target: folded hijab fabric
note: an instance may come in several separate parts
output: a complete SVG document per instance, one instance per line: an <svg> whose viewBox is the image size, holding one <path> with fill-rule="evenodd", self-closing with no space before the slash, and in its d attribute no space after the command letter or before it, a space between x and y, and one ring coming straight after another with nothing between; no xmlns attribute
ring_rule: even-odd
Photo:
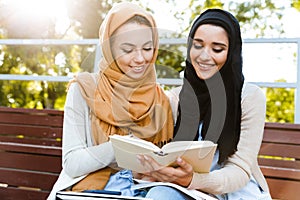
<svg viewBox="0 0 300 200"><path fill-rule="evenodd" d="M179 98L179 114L176 125L175 130L176 137L183 138L181 137L191 138L197 140L199 124L202 123L201 135L202 139L215 141L218 145L219 153L219 158L218 162L221 163L236 151L240 136L241 116L241 94L244 81L244 77L242 73L242 43L239 24L235 17L228 12L218 9L209 9L204 12L195 20L189 33L187 53L186 66L184 73L184 83ZM198 77L190 61L189 54L195 33L198 27L204 24L210 24L219 26L225 29L227 33L229 41L229 48L226 62L220 71L207 80L203 80Z"/></svg>

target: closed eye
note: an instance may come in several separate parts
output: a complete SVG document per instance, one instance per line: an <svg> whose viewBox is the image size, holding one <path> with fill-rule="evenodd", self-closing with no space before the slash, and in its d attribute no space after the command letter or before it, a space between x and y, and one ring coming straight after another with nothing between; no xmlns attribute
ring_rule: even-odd
<svg viewBox="0 0 300 200"><path fill-rule="evenodd" d="M213 51L217 53L220 53L225 50L223 49L213 49Z"/></svg>
<svg viewBox="0 0 300 200"><path fill-rule="evenodd" d="M130 53L134 50L130 48L122 48L122 50L123 52L128 54L129 53Z"/></svg>
<svg viewBox="0 0 300 200"><path fill-rule="evenodd" d="M153 47L144 47L143 50L148 51L152 51L153 49Z"/></svg>
<svg viewBox="0 0 300 200"><path fill-rule="evenodd" d="M197 43L193 43L193 47L196 49L201 49L203 46L201 44Z"/></svg>

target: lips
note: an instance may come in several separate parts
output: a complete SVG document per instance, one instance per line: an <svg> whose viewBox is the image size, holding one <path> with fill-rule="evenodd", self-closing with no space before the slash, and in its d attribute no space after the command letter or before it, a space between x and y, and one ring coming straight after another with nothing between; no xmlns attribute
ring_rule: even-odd
<svg viewBox="0 0 300 200"><path fill-rule="evenodd" d="M211 68L215 66L215 64L208 64L198 63L198 67L199 66L201 70L206 70L204 71L209 70L211 69Z"/></svg>
<svg viewBox="0 0 300 200"><path fill-rule="evenodd" d="M133 66L131 67L134 72L139 72L143 71L144 67L145 66Z"/></svg>

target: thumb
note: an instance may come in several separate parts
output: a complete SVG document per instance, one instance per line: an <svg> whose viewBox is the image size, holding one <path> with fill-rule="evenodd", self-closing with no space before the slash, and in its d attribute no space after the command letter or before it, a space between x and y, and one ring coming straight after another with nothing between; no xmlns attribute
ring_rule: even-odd
<svg viewBox="0 0 300 200"><path fill-rule="evenodd" d="M192 166L180 157L178 157L176 161L179 166L184 170L186 171L190 171L192 167Z"/></svg>

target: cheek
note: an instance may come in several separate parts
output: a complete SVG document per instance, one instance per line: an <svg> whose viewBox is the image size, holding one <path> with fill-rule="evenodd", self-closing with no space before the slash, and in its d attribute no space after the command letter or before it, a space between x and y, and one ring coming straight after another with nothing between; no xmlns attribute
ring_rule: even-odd
<svg viewBox="0 0 300 200"><path fill-rule="evenodd" d="M215 56L215 60L217 64L219 69L221 69L225 63L227 59L227 53L223 53L225 54L221 54L216 57Z"/></svg>
<svg viewBox="0 0 300 200"><path fill-rule="evenodd" d="M150 62L151 61L153 57L154 51L147 51L144 53L144 57L147 62Z"/></svg>
<svg viewBox="0 0 300 200"><path fill-rule="evenodd" d="M198 52L194 50L193 51L193 47L190 51L190 58L189 59L191 60L189 60L194 67L195 65L196 67L197 63L195 63L197 59L198 55L199 57L199 52Z"/></svg>
<svg viewBox="0 0 300 200"><path fill-rule="evenodd" d="M193 63L193 59L194 61L195 59L199 54L200 53L196 53L198 52L193 49L195 48L191 48L190 53L190 58Z"/></svg>
<svg viewBox="0 0 300 200"><path fill-rule="evenodd" d="M122 71L126 71L126 66L128 66L130 64L131 56L125 54L125 55L120 56L114 59L116 59L116 62L121 69Z"/></svg>

